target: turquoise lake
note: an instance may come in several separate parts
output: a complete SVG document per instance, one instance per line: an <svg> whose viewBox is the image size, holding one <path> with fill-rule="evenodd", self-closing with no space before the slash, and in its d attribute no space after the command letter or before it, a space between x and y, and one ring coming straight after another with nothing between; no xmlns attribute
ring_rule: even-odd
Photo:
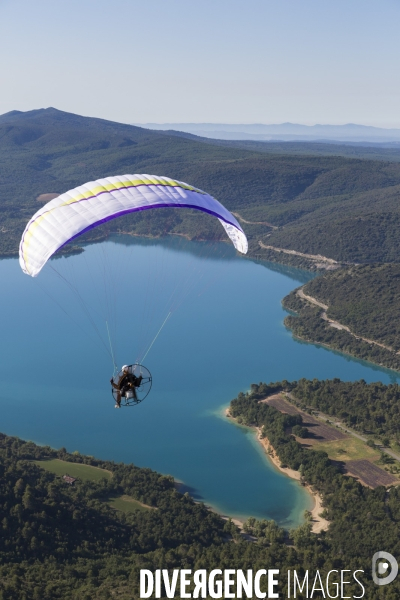
<svg viewBox="0 0 400 600"><path fill-rule="evenodd" d="M308 273L267 263L261 264L239 257L228 244L202 244L173 239L153 241L120 236L103 243L85 247L85 253L51 261L35 281L21 272L17 259L0 260L0 328L1 432L29 440L110 460L129 462L175 476L194 496L230 516L272 518L287 528L300 523L305 509L310 507L310 497L298 484L274 469L250 430L232 425L223 415L223 408L241 391L246 391L252 382L337 377L347 380L394 382L399 380L397 374L313 345L297 342L282 324L285 314L280 301L289 291L311 278ZM148 398L137 407L115 410L108 379L113 375L105 321L107 317L117 365L135 362L157 333L169 309L171 300L174 307L182 303L170 316L144 361L153 376L153 388Z"/></svg>

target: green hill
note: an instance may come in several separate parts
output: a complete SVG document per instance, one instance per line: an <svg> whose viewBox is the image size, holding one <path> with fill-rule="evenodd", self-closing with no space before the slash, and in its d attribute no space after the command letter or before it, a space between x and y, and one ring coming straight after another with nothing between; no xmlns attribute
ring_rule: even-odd
<svg viewBox="0 0 400 600"><path fill-rule="evenodd" d="M17 253L20 236L27 221L40 205L37 198L43 194L61 193L86 181L114 174L147 172L181 179L208 191L243 219L243 226L249 238L252 256L268 256L268 252L261 250L259 242L312 254L322 254L340 261L359 262L398 260L399 227L400 164L379 160L363 160L338 156L271 154L261 151L257 145L246 148L229 145L223 145L178 135L174 132L159 132L93 118L84 117L48 108L23 113L15 110L0 117L0 254L11 255ZM167 233L184 233L196 239L224 239L224 234L216 220L203 214L181 211L160 210L155 213L129 216L109 224L108 229L96 230L91 236L104 236L109 231L125 230L144 235L161 235ZM273 230L266 222L278 227Z"/></svg>

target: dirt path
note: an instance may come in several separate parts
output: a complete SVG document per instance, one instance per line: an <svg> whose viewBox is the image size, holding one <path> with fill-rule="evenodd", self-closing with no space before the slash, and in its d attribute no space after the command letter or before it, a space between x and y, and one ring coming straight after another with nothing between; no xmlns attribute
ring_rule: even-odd
<svg viewBox="0 0 400 600"><path fill-rule="evenodd" d="M302 257L314 261L317 268L321 268L329 270L340 268L341 264L337 261L321 255L315 255L309 254L287 249L275 247L270 245L267 245L260 241L259 242L260 247L287 254Z"/></svg>
<svg viewBox="0 0 400 600"><path fill-rule="evenodd" d="M261 225L265 225L273 229L278 229L278 227L277 226L273 226L271 223L267 222L257 222L249 221L243 218L239 213L233 212L231 213L236 217L242 222L248 224L252 224L256 225L260 224Z"/></svg>
<svg viewBox="0 0 400 600"><path fill-rule="evenodd" d="M328 308L328 305L326 305L314 298L305 294L302 287L297 291L297 295L301 298L325 310L329 309Z"/></svg>
<svg viewBox="0 0 400 600"><path fill-rule="evenodd" d="M321 316L322 319L329 323L330 326L337 329L346 331L356 339L364 341L367 343L376 345L389 351L394 352L394 349L384 344L378 342L374 340L366 338L352 332L349 327L342 324L327 317L326 313L328 306L314 298L305 294L302 288L297 291L297 295L304 300L319 307L323 309ZM400 352L395 353L400 355Z"/></svg>
<svg viewBox="0 0 400 600"><path fill-rule="evenodd" d="M328 318L326 313L328 306L314 298L305 294L302 288L297 291L297 295L301 298L323 309L321 316L321 318L329 323L333 327L340 330L344 330L351 333L350 329L346 326L338 322Z"/></svg>
<svg viewBox="0 0 400 600"><path fill-rule="evenodd" d="M56 198L61 194L57 193L45 193L41 194L35 199L39 202L47 203L48 202L55 198Z"/></svg>

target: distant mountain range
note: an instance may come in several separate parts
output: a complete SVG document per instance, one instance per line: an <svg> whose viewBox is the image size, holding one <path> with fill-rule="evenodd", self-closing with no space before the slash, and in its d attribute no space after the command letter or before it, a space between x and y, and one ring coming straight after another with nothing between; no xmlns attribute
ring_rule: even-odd
<svg viewBox="0 0 400 600"><path fill-rule="evenodd" d="M315 125L311 126L291 123L274 124L270 125L262 124L227 124L205 123L147 123L135 125L155 130L175 130L185 132L212 139L235 140L272 141L320 141L366 143L400 143L400 129L387 129L356 124L334 125Z"/></svg>

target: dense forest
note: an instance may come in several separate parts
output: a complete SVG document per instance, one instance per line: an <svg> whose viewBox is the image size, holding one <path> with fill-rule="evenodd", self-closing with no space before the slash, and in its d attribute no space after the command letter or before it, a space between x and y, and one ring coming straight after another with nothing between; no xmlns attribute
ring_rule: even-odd
<svg viewBox="0 0 400 600"><path fill-rule="evenodd" d="M53 600L57 598L111 598L115 589L120 598L137 597L138 569L144 565L168 565L184 559L191 547L195 555L204 547L222 545L227 535L224 521L190 498L177 492L173 479L132 465L116 464L68 453L63 449L56 451L14 438L0 435L0 519L2 530L0 541L0 591L2 598L20 600L28 598ZM111 471L113 477L92 481L77 481L73 487L32 461L52 458L92 465ZM107 503L108 498L125 494L157 509L124 513L113 510Z"/></svg>
<svg viewBox="0 0 400 600"><path fill-rule="evenodd" d="M17 252L20 236L27 221L40 205L37 200L42 194L61 193L86 181L109 175L140 172L167 175L190 183L209 192L244 219L243 225L250 240L252 256L260 254L259 242L312 254L322 254L339 261L356 262L397 262L400 238L398 197L400 192L400 164L386 160L368 160L335 155L325 156L315 145L315 155L290 153L281 146L281 153L268 153L256 145L245 147L194 139L171 132L158 132L127 125L74 115L50 108L23 113L16 111L0 116L0 159L2 166L0 185L0 254L11 255ZM211 216L183 211L159 211L146 214L124 217L89 235L105 237L109 231L128 231L136 234L158 236L173 232L197 239L224 239L223 231ZM285 262L297 263L285 256Z"/></svg>

